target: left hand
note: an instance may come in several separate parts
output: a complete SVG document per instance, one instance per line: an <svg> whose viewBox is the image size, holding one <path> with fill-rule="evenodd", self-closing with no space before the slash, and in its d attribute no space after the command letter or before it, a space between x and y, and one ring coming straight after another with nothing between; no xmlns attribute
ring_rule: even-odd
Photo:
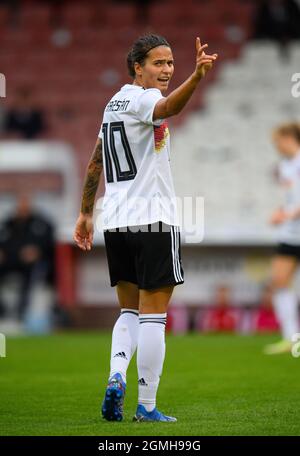
<svg viewBox="0 0 300 456"><path fill-rule="evenodd" d="M73 238L78 247L83 250L91 250L93 241L93 234L94 230L93 223L93 219L91 215L86 215L81 213L78 218L76 224L74 233Z"/></svg>

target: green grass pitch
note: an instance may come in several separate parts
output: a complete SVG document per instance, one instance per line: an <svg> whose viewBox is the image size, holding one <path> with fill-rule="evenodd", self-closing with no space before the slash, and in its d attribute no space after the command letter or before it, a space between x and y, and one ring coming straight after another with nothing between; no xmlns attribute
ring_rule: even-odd
<svg viewBox="0 0 300 456"><path fill-rule="evenodd" d="M158 395L158 406L164 412L177 417L178 423L132 423L137 399L137 384L136 361L135 357L128 371L124 421L120 423L103 421L99 413L108 374L111 334L107 332L93 333L65 333L48 336L11 338L7 339L7 358L0 358L0 435L81 435L110 436L117 435L166 436L179 435L183 436L224 435L300 435L300 388L299 384L300 358L294 358L289 354L271 357L263 356L261 349L265 343L277 340L276 336L191 335L181 336L167 335L167 352Z"/></svg>

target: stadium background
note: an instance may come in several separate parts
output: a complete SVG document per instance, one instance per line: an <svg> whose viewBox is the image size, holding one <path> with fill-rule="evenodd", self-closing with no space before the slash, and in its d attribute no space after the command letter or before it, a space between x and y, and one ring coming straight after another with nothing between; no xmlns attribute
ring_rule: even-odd
<svg viewBox="0 0 300 456"><path fill-rule="evenodd" d="M86 256L73 246L72 233L79 206L79 198L84 172L98 132L104 107L111 96L127 81L126 54L134 39L144 32L151 31L165 35L172 45L176 66L170 91L187 77L193 69L195 55L194 40L198 34L220 58L215 67L202 82L184 112L170 120L172 139L172 168L178 197L204 196L204 240L197 244L187 244L183 249L183 260L186 271L186 284L175 291L172 307L190 308L188 314L174 311L174 319L186 317L190 328L194 326L195 308L211 304L219 287L228 287L233 306L257 306L268 278L269 258L277 233L267 225L268 216L281 200L275 177L277 158L270 141L271 129L280 122L299 118L299 99L292 96L292 77L299 69L300 48L297 40L281 39L253 39L256 33L260 2L248 1L188 0L184 8L181 2L175 0L158 2L103 1L97 2L10 2L0 8L1 28L1 71L6 77L6 97L1 99L1 112L17 105L20 88L27 87L31 92L31 103L44 112L45 127L34 141L20 141L18 133L1 131L1 218L11 211L16 193L30 192L35 206L53 220L56 228L56 280L57 300L66 310L73 325L110 327L117 313L114 291L108 285L108 277L102 235L97 233L94 251Z"/></svg>
<svg viewBox="0 0 300 456"><path fill-rule="evenodd" d="M194 331L210 331L209 312L222 294L230 313L229 318L235 323L224 330L248 334L256 333L258 310L265 295L269 275L270 257L276 241L276 232L267 225L268 216L281 200L282 196L276 182L276 167L278 159L270 141L271 129L282 121L299 120L300 108L296 83L300 67L299 16L295 15L283 33L263 32L260 18L262 2L253 0L185 0L184 4L178 0L144 1L23 1L0 2L0 71L6 79L6 94L0 98L0 222L13 211L17 196L25 192L31 193L34 207L53 221L56 233L55 276L54 292L44 289L33 290L30 317L24 329L39 333L60 330L84 329L110 330L119 312L114 291L109 285L102 233L96 233L94 249L88 254L76 248L72 240L73 229L78 213L83 176L100 127L103 109L110 98L122 85L130 81L126 69L126 55L134 39L142 33L151 32L162 34L171 44L175 60L175 73L170 86L171 91L193 71L195 58L195 36L209 44L209 51L219 53L218 62L199 87L183 112L170 120L172 151L171 163L177 196L204 196L205 222L204 241L198 244L184 244L182 252L186 283L175 291L168 318L169 335ZM19 133L5 130L5 114L17 105L20 88L29 88L32 106L43 112L45 126L34 140L22 139ZM9 335L23 333L24 326L3 317L0 321L0 332ZM12 281L4 292L10 302L12 317L16 291ZM233 340L242 345L242 339L220 339L220 343L234 356ZM19 345L15 345L25 364L31 360ZM273 336L266 336L251 346L255 353L263 342ZM51 307L54 301L60 318L53 321ZM217 351L216 346L199 338L208 350ZM280 376L283 366L276 365L273 372ZM186 343L194 347L194 338L187 335ZM109 351L109 334L103 345ZM86 335L79 340L95 342ZM11 344L17 344L18 339L11 338ZM279 429L271 426L270 433ZM247 432L255 432L251 426Z"/></svg>

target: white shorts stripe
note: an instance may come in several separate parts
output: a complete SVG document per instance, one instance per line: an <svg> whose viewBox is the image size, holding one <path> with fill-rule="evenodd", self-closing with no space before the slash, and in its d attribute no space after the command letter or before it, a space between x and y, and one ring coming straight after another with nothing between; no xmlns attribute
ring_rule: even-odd
<svg viewBox="0 0 300 456"><path fill-rule="evenodd" d="M177 274L176 264L175 257L175 237L174 228L175 227L171 226L171 241L172 253L173 269L174 277L177 283L178 282L180 281Z"/></svg>
<svg viewBox="0 0 300 456"><path fill-rule="evenodd" d="M180 277L179 273L177 257L178 257L178 253L177 238L177 230L175 226L174 229L174 240L175 256L175 267L178 279L178 281L180 281Z"/></svg>
<svg viewBox="0 0 300 456"><path fill-rule="evenodd" d="M178 276L181 282L182 280L183 282L183 278L181 273L181 269L179 257L179 228L177 227L175 228L176 232L176 261Z"/></svg>
<svg viewBox="0 0 300 456"><path fill-rule="evenodd" d="M179 255L179 240L178 227L175 227L175 248L176 258L175 256L176 262L176 266L177 274L179 278L179 281L183 280L182 279L180 270Z"/></svg>

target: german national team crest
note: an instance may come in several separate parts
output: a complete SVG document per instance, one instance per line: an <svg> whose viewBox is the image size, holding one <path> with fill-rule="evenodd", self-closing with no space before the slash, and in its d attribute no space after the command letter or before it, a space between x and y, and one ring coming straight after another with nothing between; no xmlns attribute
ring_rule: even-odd
<svg viewBox="0 0 300 456"><path fill-rule="evenodd" d="M155 148L155 151L159 153L165 145L169 134L168 124L166 120L159 126L154 126Z"/></svg>

